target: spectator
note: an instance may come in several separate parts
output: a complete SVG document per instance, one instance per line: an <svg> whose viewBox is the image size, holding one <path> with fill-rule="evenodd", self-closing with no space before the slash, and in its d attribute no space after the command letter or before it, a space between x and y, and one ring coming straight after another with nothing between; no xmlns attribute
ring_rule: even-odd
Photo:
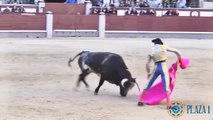
<svg viewBox="0 0 213 120"><path fill-rule="evenodd" d="M147 9L146 14L151 15L155 15L155 13L153 9Z"/></svg>
<svg viewBox="0 0 213 120"><path fill-rule="evenodd" d="M140 2L139 3L139 7L149 7L149 4L147 2L143 1L142 1Z"/></svg>
<svg viewBox="0 0 213 120"><path fill-rule="evenodd" d="M170 0L170 6L169 4L170 8L176 8L177 4L177 1L175 0Z"/></svg>
<svg viewBox="0 0 213 120"><path fill-rule="evenodd" d="M118 6L123 7L131 7L130 2L130 0L121 0L120 3L120 5Z"/></svg>
<svg viewBox="0 0 213 120"><path fill-rule="evenodd" d="M123 0L121 0L119 6L120 7L124 7L125 5Z"/></svg>
<svg viewBox="0 0 213 120"><path fill-rule="evenodd" d="M108 7L107 9L106 7L105 13L108 14L117 14L117 12L116 8L112 8Z"/></svg>
<svg viewBox="0 0 213 120"><path fill-rule="evenodd" d="M139 14L137 10L135 9L137 8L132 8L131 15L135 15Z"/></svg>
<svg viewBox="0 0 213 120"><path fill-rule="evenodd" d="M178 0L177 3L177 8L186 8L186 0Z"/></svg>
<svg viewBox="0 0 213 120"><path fill-rule="evenodd" d="M70 4L78 2L75 0L66 0L65 3L70 3Z"/></svg>
<svg viewBox="0 0 213 120"><path fill-rule="evenodd" d="M8 6L2 11L5 12L11 12L11 10Z"/></svg>
<svg viewBox="0 0 213 120"><path fill-rule="evenodd" d="M120 3L120 0L111 0L111 6L114 7L119 7ZM113 5L112 6L112 4L113 4Z"/></svg>
<svg viewBox="0 0 213 120"><path fill-rule="evenodd" d="M102 8L103 7L109 7L110 5L110 0L103 0Z"/></svg>
<svg viewBox="0 0 213 120"><path fill-rule="evenodd" d="M113 8L113 14L117 14L117 9L115 8Z"/></svg>
<svg viewBox="0 0 213 120"><path fill-rule="evenodd" d="M175 16L179 16L179 10L176 9L175 11L174 9L172 14Z"/></svg>
<svg viewBox="0 0 213 120"><path fill-rule="evenodd" d="M126 11L126 15L130 15L131 13L132 8L130 6L129 10Z"/></svg>
<svg viewBox="0 0 213 120"><path fill-rule="evenodd" d="M23 6L22 6L17 10L21 13L25 13L26 12Z"/></svg>
<svg viewBox="0 0 213 120"><path fill-rule="evenodd" d="M130 6L132 7L136 7L138 3L138 1L136 0L130 0Z"/></svg>
<svg viewBox="0 0 213 120"><path fill-rule="evenodd" d="M136 9L137 8L129 8L129 9L126 13L126 14L131 15L138 15L139 14Z"/></svg>
<svg viewBox="0 0 213 120"><path fill-rule="evenodd" d="M93 7L94 6L100 6L102 4L101 1L102 0L92 0Z"/></svg>
<svg viewBox="0 0 213 120"><path fill-rule="evenodd" d="M93 10L93 14L100 14L98 13L102 12L104 11L96 8Z"/></svg>
<svg viewBox="0 0 213 120"><path fill-rule="evenodd" d="M104 13L108 14L112 14L113 12L111 8L109 7L107 7L105 11L104 9Z"/></svg>
<svg viewBox="0 0 213 120"><path fill-rule="evenodd" d="M165 16L179 16L179 11L177 10L168 10L165 14Z"/></svg>
<svg viewBox="0 0 213 120"><path fill-rule="evenodd" d="M173 12L172 10L168 10L165 14L165 16L171 16Z"/></svg>
<svg viewBox="0 0 213 120"><path fill-rule="evenodd" d="M162 0L162 7L165 8L169 8L169 2L170 4L169 0Z"/></svg>
<svg viewBox="0 0 213 120"><path fill-rule="evenodd" d="M12 10L10 11L15 12L19 12L18 9L18 7L17 6L13 6Z"/></svg>
<svg viewBox="0 0 213 120"><path fill-rule="evenodd" d="M146 11L142 10L141 10L139 14L142 15L146 14Z"/></svg>
<svg viewBox="0 0 213 120"><path fill-rule="evenodd" d="M84 4L85 2L85 0L76 0L78 4Z"/></svg>

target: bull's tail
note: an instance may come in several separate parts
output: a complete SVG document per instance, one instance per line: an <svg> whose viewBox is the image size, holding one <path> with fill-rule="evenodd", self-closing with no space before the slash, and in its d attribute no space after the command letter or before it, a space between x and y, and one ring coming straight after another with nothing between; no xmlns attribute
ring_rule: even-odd
<svg viewBox="0 0 213 120"><path fill-rule="evenodd" d="M73 58L70 58L68 62L68 66L71 67L71 62L73 62L77 57L86 52L89 52L87 51L83 51L79 53Z"/></svg>

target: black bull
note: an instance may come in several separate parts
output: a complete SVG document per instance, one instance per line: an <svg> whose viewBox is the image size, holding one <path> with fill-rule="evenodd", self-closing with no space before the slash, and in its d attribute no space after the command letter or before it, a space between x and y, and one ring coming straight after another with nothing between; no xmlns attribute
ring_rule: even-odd
<svg viewBox="0 0 213 120"><path fill-rule="evenodd" d="M89 74L93 72L100 76L100 79L99 84L96 89L95 88L94 94L97 95L100 88L103 84L105 80L120 87L120 95L122 96L126 96L129 90L134 87L135 83L137 85L139 90L141 90L140 89L136 81L135 82L135 78L132 78L131 74L128 69L121 56L117 54L113 53L105 52L95 52L83 51L75 56L72 60L71 57L68 62L68 65L71 66L71 62L74 61L79 55L78 63L81 70L81 74L79 76L76 87L79 87L81 80L85 85L86 87L90 87L89 86L85 80L85 77Z"/></svg>

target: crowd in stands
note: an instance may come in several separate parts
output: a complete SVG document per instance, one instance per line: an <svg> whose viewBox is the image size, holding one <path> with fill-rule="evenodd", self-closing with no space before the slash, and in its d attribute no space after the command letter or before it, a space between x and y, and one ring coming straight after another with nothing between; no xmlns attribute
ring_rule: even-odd
<svg viewBox="0 0 213 120"><path fill-rule="evenodd" d="M147 1L149 0L119 0L93 0L92 2L94 7L95 6L102 8L100 9L96 8L93 10L93 14L100 14L98 13L103 12L106 14L117 14L117 10L116 7L128 7L128 10L125 10L125 15L138 15L136 16L143 15L156 15L155 11L152 6L151 8L148 2ZM170 9L163 14L163 16L179 16L179 11L176 9L173 8L185 8L186 6L186 0L162 0L162 3L159 3L157 8L172 8L174 9ZM136 9L138 8L145 8L144 10ZM119 4L115 4L118 3L119 1Z"/></svg>
<svg viewBox="0 0 213 120"><path fill-rule="evenodd" d="M129 8L128 12L127 10L125 14L126 15L138 15L136 16L143 15L155 15L155 11L154 10L150 8L151 9L141 10L136 10L136 8Z"/></svg>
<svg viewBox="0 0 213 120"><path fill-rule="evenodd" d="M149 4L145 1L141 0L143 1L138 2L135 0L92 0L92 2L93 6L106 7L149 7Z"/></svg>
<svg viewBox="0 0 213 120"><path fill-rule="evenodd" d="M35 4L39 1L44 1L42 0L1 0L3 4Z"/></svg>
<svg viewBox="0 0 213 120"><path fill-rule="evenodd" d="M98 13L103 12L106 14L117 14L117 7L128 7L128 10L123 10L125 11L125 15L138 15L136 16L143 15L156 15L154 8L149 6L148 2L147 2L143 0L121 0L119 4L119 6L114 4L112 4L116 2L116 0L102 0L102 2L99 0L93 0L93 6L98 6L93 8L96 8L94 9L93 10L93 14L100 14ZM163 6L157 8L166 8L170 10L166 11L164 11L163 16L179 16L179 11L176 9L174 9L175 8L185 8L186 0L176 0L178 1L170 0L162 0L162 4L158 6ZM173 8L173 9L171 9L168 8ZM97 9L100 8L102 9ZM142 8L143 10L140 9Z"/></svg>
<svg viewBox="0 0 213 120"><path fill-rule="evenodd" d="M8 6L2 10L2 12L7 13L13 12L14 13L25 13L26 12L23 6L18 7L16 6L12 6L10 7Z"/></svg>
<svg viewBox="0 0 213 120"><path fill-rule="evenodd" d="M144 15L156 15L156 14L155 10L151 8L141 9L137 9L134 7L129 7L128 10L123 10L125 11L125 15L137 15L135 16ZM94 8L92 12L92 14L99 14L101 12L105 13L107 15L117 15L117 9L114 7L110 8L112 7L108 7L106 8ZM179 16L179 10L177 9L170 9L166 11L165 11L163 15L164 16Z"/></svg>
<svg viewBox="0 0 213 120"><path fill-rule="evenodd" d="M150 3L151 0L91 0L91 1L93 5L93 6L102 7L144 7L161 8L185 8L186 6L186 0L162 0L162 3L161 1L157 1L154 3L152 2ZM83 3L86 1L84 0L66 0L65 3Z"/></svg>
<svg viewBox="0 0 213 120"><path fill-rule="evenodd" d="M129 7L129 9L127 10L125 10L125 15L138 15L136 16L143 15L155 15L155 11L151 8L150 8L143 10L137 10L137 9L133 7ZM107 7L109 8L104 8L98 9L100 8L95 8L93 9L93 13L91 14L99 14L101 12L105 13L106 15L111 14L117 15L117 10L114 6L113 8Z"/></svg>
<svg viewBox="0 0 213 120"><path fill-rule="evenodd" d="M165 8L186 8L186 0L162 0L162 7Z"/></svg>
<svg viewBox="0 0 213 120"><path fill-rule="evenodd" d="M93 6L106 7L146 7L163 8L186 8L186 0L162 0L162 2L158 3L154 4L156 5L150 4L149 5L149 0L92 0L92 2Z"/></svg>
<svg viewBox="0 0 213 120"><path fill-rule="evenodd" d="M106 14L112 14L116 15L117 13L117 9L115 8L106 7L108 8L98 9L94 8L96 9L94 9L92 14L98 14L102 12Z"/></svg>

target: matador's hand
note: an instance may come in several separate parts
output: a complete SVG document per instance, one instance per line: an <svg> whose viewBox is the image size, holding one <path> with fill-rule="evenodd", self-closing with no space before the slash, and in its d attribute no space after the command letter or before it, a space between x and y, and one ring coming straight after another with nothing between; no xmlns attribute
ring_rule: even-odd
<svg viewBox="0 0 213 120"><path fill-rule="evenodd" d="M178 60L178 65L181 66L181 57L179 57Z"/></svg>
<svg viewBox="0 0 213 120"><path fill-rule="evenodd" d="M148 79L151 75L151 73L148 73L147 77Z"/></svg>

